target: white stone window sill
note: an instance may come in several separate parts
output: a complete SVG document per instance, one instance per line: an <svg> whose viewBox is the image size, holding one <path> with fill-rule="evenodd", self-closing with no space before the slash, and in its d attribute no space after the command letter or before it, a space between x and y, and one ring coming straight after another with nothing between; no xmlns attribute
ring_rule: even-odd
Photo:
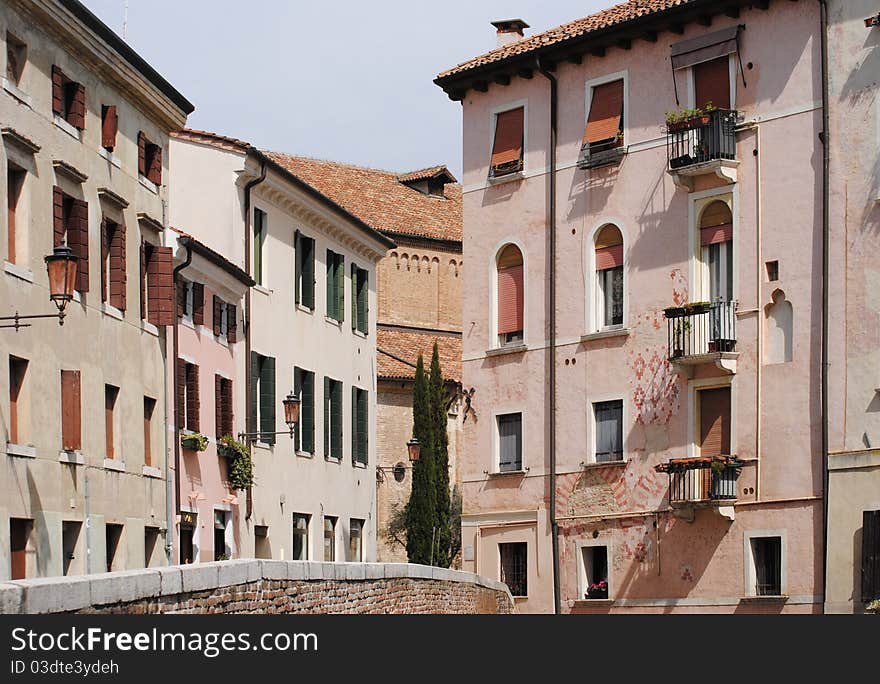
<svg viewBox="0 0 880 684"><path fill-rule="evenodd" d="M159 336L159 331L158 327L146 321L141 321L141 330L147 333L157 337Z"/></svg>
<svg viewBox="0 0 880 684"><path fill-rule="evenodd" d="M325 461L336 464L341 464L342 459L341 457L325 456Z"/></svg>
<svg viewBox="0 0 880 684"><path fill-rule="evenodd" d="M299 303L297 303L296 306L296 310L300 311L307 314L312 315L314 314L314 308L310 308L306 306Z"/></svg>
<svg viewBox="0 0 880 684"><path fill-rule="evenodd" d="M500 471L486 472L487 477L492 478L501 478L509 476L525 476L531 468L527 467L522 469L504 471Z"/></svg>
<svg viewBox="0 0 880 684"><path fill-rule="evenodd" d="M158 189L157 185L142 175L139 174L138 178L140 185L152 193L158 195Z"/></svg>
<svg viewBox="0 0 880 684"><path fill-rule="evenodd" d="M367 333L365 333L359 330L355 329L351 332L357 337L359 337L366 340L368 336Z"/></svg>
<svg viewBox="0 0 880 684"><path fill-rule="evenodd" d="M295 454L298 457L302 458L313 459L315 454L311 453L302 451L296 451Z"/></svg>
<svg viewBox="0 0 880 684"><path fill-rule="evenodd" d="M162 473L160 469L155 467L144 465L142 468L142 475L146 477L161 479L162 477Z"/></svg>
<svg viewBox="0 0 880 684"><path fill-rule="evenodd" d="M325 322L333 326L341 329L343 322L326 315L325 316Z"/></svg>
<svg viewBox="0 0 880 684"><path fill-rule="evenodd" d="M272 290L262 285L257 284L252 287L255 291L268 296L272 293Z"/></svg>
<svg viewBox="0 0 880 684"><path fill-rule="evenodd" d="M273 445L258 441L256 441L252 443L256 447L262 449L269 450L273 449Z"/></svg>
<svg viewBox="0 0 880 684"><path fill-rule="evenodd" d="M487 357L500 356L500 355L521 353L527 351L527 346L523 343L515 343L508 345L488 350L485 353Z"/></svg>
<svg viewBox="0 0 880 684"><path fill-rule="evenodd" d="M61 450L58 458L59 462L74 465L85 465L85 455L79 450L69 451Z"/></svg>
<svg viewBox="0 0 880 684"><path fill-rule="evenodd" d="M107 470L119 472L123 472L126 470L125 463L119 459L115 459L105 458L103 462L103 467Z"/></svg>
<svg viewBox="0 0 880 684"><path fill-rule="evenodd" d="M354 461L353 463L353 467L361 469L366 469L368 464L357 461Z"/></svg>
<svg viewBox="0 0 880 684"><path fill-rule="evenodd" d="M20 102L32 109L32 102L31 97L8 79L4 77L2 79L3 89Z"/></svg>
<svg viewBox="0 0 880 684"><path fill-rule="evenodd" d="M36 459L36 448L29 445L23 445L11 443L6 443L6 451L7 455L23 458L27 458Z"/></svg>
<svg viewBox="0 0 880 684"><path fill-rule="evenodd" d="M184 316L179 319L180 323L185 326L195 331L195 326L193 321L191 317Z"/></svg>
<svg viewBox="0 0 880 684"><path fill-rule="evenodd" d="M228 348L229 346L228 339L226 335L221 335L219 336L215 336L215 339L218 344L224 347Z"/></svg>
<svg viewBox="0 0 880 684"><path fill-rule="evenodd" d="M12 276L32 284L34 281L34 275L31 269L14 264L5 260L4 267L5 272Z"/></svg>
<svg viewBox="0 0 880 684"><path fill-rule="evenodd" d="M56 114L53 119L55 125L66 133L78 141L81 141L81 131Z"/></svg>
<svg viewBox="0 0 880 684"><path fill-rule="evenodd" d="M98 149L98 154L112 165L117 168L121 169L121 161L111 152L103 147Z"/></svg>
<svg viewBox="0 0 880 684"><path fill-rule="evenodd" d="M582 599L578 599L573 602L575 606L602 605L606 605L606 606L614 604L614 599L610 598L605 599L601 598L592 599L588 598L584 598Z"/></svg>
<svg viewBox="0 0 880 684"><path fill-rule="evenodd" d="M744 596L740 598L740 602L757 603L783 603L789 600L789 595L763 595L761 596Z"/></svg>
<svg viewBox="0 0 880 684"><path fill-rule="evenodd" d="M78 290L74 290L73 295L73 301L77 303L81 303L82 301L82 296L81 294Z"/></svg>
<svg viewBox="0 0 880 684"><path fill-rule="evenodd" d="M490 176L487 177L487 184L491 186L500 185L509 182L522 180L525 178L524 169L519 171L513 172L496 177Z"/></svg>
<svg viewBox="0 0 880 684"><path fill-rule="evenodd" d="M123 312L119 309L105 302L103 302L101 306L101 310L103 314L107 316L115 319L121 321L123 320L124 316Z"/></svg>
<svg viewBox="0 0 880 684"><path fill-rule="evenodd" d="M594 340L629 336L630 332L629 328L613 328L594 332L583 335L580 339L581 342L586 342Z"/></svg>

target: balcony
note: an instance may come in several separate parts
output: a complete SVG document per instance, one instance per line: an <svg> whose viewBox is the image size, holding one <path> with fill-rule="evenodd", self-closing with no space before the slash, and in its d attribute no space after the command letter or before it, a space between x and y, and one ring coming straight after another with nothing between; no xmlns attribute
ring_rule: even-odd
<svg viewBox="0 0 880 684"><path fill-rule="evenodd" d="M737 481L745 463L734 456L701 456L690 458L673 459L655 466L655 471L668 474L669 484L668 500L672 509L687 509L692 512L693 508L710 506L729 507L737 498ZM732 518L733 513L731 509L722 513Z"/></svg>
<svg viewBox="0 0 880 684"><path fill-rule="evenodd" d="M668 171L677 185L693 192L695 177L714 174L727 183L736 183L739 163L736 159L736 142L735 137L737 118L737 111L716 109L686 118L667 122L667 143Z"/></svg>
<svg viewBox="0 0 880 684"><path fill-rule="evenodd" d="M581 152L577 163L577 167L582 170L593 169L602 167L619 165L626 153L626 148L622 144L622 138L620 137L598 143L586 144L582 146Z"/></svg>
<svg viewBox="0 0 880 684"><path fill-rule="evenodd" d="M689 371L692 367L713 362L719 369L728 374L735 374L738 355L736 351L736 302L727 301L693 303L680 307L673 307L663 310L667 321L668 355L669 360Z"/></svg>

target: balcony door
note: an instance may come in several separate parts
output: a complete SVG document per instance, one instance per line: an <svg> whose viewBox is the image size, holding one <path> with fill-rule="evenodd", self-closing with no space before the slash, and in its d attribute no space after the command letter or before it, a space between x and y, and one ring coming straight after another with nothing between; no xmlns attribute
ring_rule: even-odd
<svg viewBox="0 0 880 684"><path fill-rule="evenodd" d="M698 416L698 438L699 456L704 457L714 457L730 455L731 449L731 392L730 387L701 390L697 392ZM712 472L711 467L691 471L690 475L695 479L691 488L695 499L700 500L710 499L711 476Z"/></svg>

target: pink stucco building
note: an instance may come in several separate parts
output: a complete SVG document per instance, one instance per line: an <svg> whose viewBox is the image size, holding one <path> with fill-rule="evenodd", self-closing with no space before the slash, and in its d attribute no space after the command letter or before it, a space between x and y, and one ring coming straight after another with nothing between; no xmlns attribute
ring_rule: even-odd
<svg viewBox="0 0 880 684"><path fill-rule="evenodd" d="M497 22L499 48L440 74L436 81L463 109L464 180L463 382L477 418L464 426L462 450L464 568L508 582L522 612L819 612L823 601L823 406L820 392L823 300L822 29L818 2L727 2L657 0L629 2L538 35L523 37L523 21Z"/></svg>

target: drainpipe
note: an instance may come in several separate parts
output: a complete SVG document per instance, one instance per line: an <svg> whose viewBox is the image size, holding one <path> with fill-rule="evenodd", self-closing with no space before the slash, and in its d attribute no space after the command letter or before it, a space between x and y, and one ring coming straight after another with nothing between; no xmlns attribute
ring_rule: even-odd
<svg viewBox="0 0 880 684"><path fill-rule="evenodd" d="M173 357L172 361L174 400L174 452L175 474L175 511L178 516L181 512L181 482L180 453L180 427L183 420L177 400L180 391L177 367L179 348L179 325L176 317L179 298L178 289L179 285L178 276L180 272L191 264L192 258L192 249L190 244L187 240L185 244L186 252L186 258L184 262L174 268L172 278L174 285L175 299L173 307L175 316L172 333L173 343ZM172 523L170 519L167 523L170 532Z"/></svg>
<svg viewBox="0 0 880 684"><path fill-rule="evenodd" d="M167 427L169 423L168 383L167 372L168 361L167 344L167 333L165 334L163 349L165 373L163 378L164 396L164 434L165 472L166 504L166 519L165 542L166 558L168 566L174 564L173 524L175 512L174 506L173 481L170 460L168 456L167 441ZM176 377L176 360L174 367Z"/></svg>
<svg viewBox="0 0 880 684"><path fill-rule="evenodd" d="M556 516L556 316L556 274L555 270L556 252L556 160L557 130L557 78L545 68L538 56L536 63L538 71L547 78L550 84L549 176L548 222L549 226L549 350L550 354L549 367L549 431L550 511L554 605L554 613L558 615L561 611L560 589L558 524Z"/></svg>
<svg viewBox="0 0 880 684"><path fill-rule="evenodd" d="M244 195L245 233L244 237L245 251L245 270L248 276L252 276L251 269L251 193L253 188L264 181L267 175L267 166L265 158L260 156L261 169L259 177L248 182L244 188ZM256 426L251 423L251 412L247 404L250 393L251 380L250 373L251 365L250 361L251 349L251 289L247 288L245 295L244 325L245 329L245 352L246 432L250 434L256 430ZM253 502L252 491L249 486L247 493L246 519L250 519L253 511Z"/></svg>
<svg viewBox="0 0 880 684"><path fill-rule="evenodd" d="M828 453L829 449L828 422L828 349L829 327L829 286L830 172L830 142L829 99L828 31L828 13L826 0L819 0L820 8L820 31L821 47L823 131L821 137L823 148L823 248L822 294L823 312L822 319L821 394L822 417L821 424L821 440L823 475L823 535L822 552L823 608L827 590L828 502Z"/></svg>

